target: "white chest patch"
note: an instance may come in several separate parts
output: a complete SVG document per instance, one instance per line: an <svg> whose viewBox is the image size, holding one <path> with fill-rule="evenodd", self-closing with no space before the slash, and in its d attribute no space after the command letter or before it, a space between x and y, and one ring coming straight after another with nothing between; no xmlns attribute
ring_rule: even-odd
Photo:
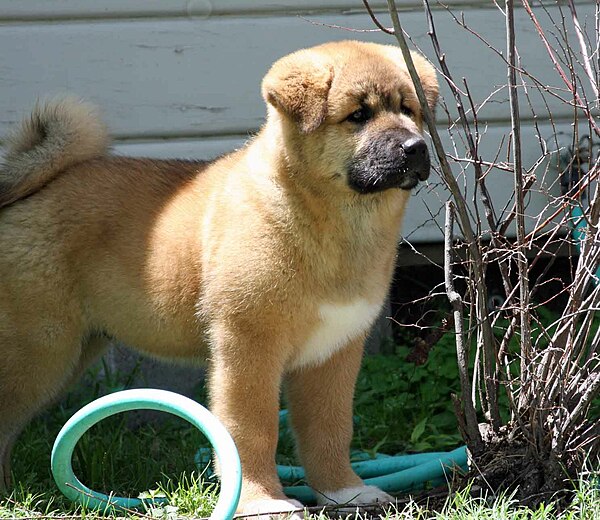
<svg viewBox="0 0 600 520"><path fill-rule="evenodd" d="M314 330L293 363L293 368L297 368L311 364L319 364L325 361L338 350L369 329L379 314L382 303L373 304L364 299L360 299L350 304L343 305L326 303L321 305L319 309L320 322Z"/></svg>

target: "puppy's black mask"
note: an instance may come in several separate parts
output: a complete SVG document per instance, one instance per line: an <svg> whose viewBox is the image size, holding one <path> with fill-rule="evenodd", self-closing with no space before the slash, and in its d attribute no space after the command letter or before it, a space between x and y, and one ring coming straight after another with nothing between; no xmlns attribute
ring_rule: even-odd
<svg viewBox="0 0 600 520"><path fill-rule="evenodd" d="M348 168L348 183L353 190L363 194L374 193L393 188L409 190L415 187L419 181L427 180L430 170L430 159L426 143L420 135L405 130L389 130L382 133L376 138L360 149Z"/></svg>

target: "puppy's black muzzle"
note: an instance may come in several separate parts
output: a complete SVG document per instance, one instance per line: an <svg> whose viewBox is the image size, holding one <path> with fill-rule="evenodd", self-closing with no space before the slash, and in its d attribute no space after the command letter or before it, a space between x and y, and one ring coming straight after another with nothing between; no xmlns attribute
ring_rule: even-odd
<svg viewBox="0 0 600 520"><path fill-rule="evenodd" d="M427 180L430 170L430 160L427 145L421 136L405 130L390 130L379 135L367 145L361 149L348 168L348 181L351 188L360 193L373 193L393 188L409 190L415 187L419 181Z"/></svg>

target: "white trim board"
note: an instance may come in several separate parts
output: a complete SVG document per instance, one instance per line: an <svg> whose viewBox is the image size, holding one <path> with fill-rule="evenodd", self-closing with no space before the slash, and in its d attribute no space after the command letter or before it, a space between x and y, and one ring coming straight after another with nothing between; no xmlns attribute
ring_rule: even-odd
<svg viewBox="0 0 600 520"><path fill-rule="evenodd" d="M361 0L304 0L300 3L296 0L92 0L55 0L51 2L47 0L0 0L0 21L55 20L106 18L157 17L178 17L207 18L212 16L231 15L241 16L273 13L302 13L335 11L341 12L354 11L364 12L365 8ZM413 9L418 11L422 10L422 3L418 0L397 0L397 6L402 10ZM371 0L370 4L373 9L379 11L387 11L387 2L383 0ZM486 7L490 5L488 0L472 0L468 3L469 8ZM464 7L464 0L446 0L443 4L450 5L457 4ZM432 6L438 9L437 2L433 1Z"/></svg>
<svg viewBox="0 0 600 520"><path fill-rule="evenodd" d="M102 108L112 129L117 135L128 138L189 136L243 133L261 126L265 108L260 96L260 81L272 62L290 51L331 40L351 38L393 43L392 37L377 33L352 33L312 24L300 18L291 17L219 18L203 20L166 20L108 21L74 24L19 24L3 26L0 33L0 135L4 135L9 126L26 114L36 99L67 91L94 101ZM503 61L472 36L459 29L446 12L438 12L437 19L439 37L447 55L447 60L457 78L468 77L473 98L480 103L498 85L505 85L506 73ZM563 89L562 84L524 12L520 11L517 17L522 62L543 84ZM486 38L503 48L504 18L498 13L490 20L490 10L473 10L465 13L466 20L474 27L483 31ZM479 113L482 120L506 120L509 114L505 89L497 93ZM405 13L405 21L418 44L431 56L430 44L422 14ZM371 27L369 16L356 15L324 15L314 18L322 22L360 28ZM549 107L555 117L570 115L571 109L548 96ZM536 91L529 89L541 120L547 117L547 112ZM442 92L453 110L452 98L442 81ZM578 10L583 23L587 12L583 5ZM523 100L521 106L524 114L526 104ZM548 9L557 15L556 8Z"/></svg>

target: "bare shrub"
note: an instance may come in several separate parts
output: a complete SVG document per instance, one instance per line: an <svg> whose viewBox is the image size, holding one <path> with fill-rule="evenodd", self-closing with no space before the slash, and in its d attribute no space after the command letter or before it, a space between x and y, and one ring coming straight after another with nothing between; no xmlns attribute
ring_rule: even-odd
<svg viewBox="0 0 600 520"><path fill-rule="evenodd" d="M378 28L394 36L402 49L425 113L424 117L438 160L438 173L449 194L445 214L445 289L453 311L461 389L454 401L460 428L471 454L472 477L493 489L515 488L520 499L533 504L566 487L569 479L576 479L587 460L596 463L600 454L600 423L590 420L590 408L600 393L600 330L596 316L600 302L599 266L600 262L600 198L597 181L600 165L596 145L600 139L600 130L597 124L600 8L596 2L594 17L580 20L574 3L537 2L535 8L526 0L516 8L510 0L489 11L505 24L505 48L497 48L462 15L441 4L422 3L440 76L451 95L437 120L447 121L448 135L440 136L416 74L394 0L387 0L393 28L388 28L363 0ZM483 45L494 53L497 62L485 64L483 72L492 67L505 69L505 85L490 85L488 96L473 96L467 78L453 77L451 54L446 56L434 22L439 12L452 17L457 31L469 34L473 45ZM571 281L562 288L564 303L552 324L538 318L543 303L537 296L548 281L545 270L533 279L530 275L537 265L565 254L576 256ZM486 139L485 107L503 96L511 120L495 155L485 158L480 150ZM516 11L540 41L539 60L546 60L554 74L552 80L536 77L529 63L521 62L519 35L515 29ZM511 176L512 187L507 198L500 200L489 193L489 179L500 172ZM494 307L490 307L486 275L492 265L500 272L503 290ZM526 138L528 148L538 147L538 157L523 164L523 145ZM545 200L543 209L532 209L531 200ZM499 402L507 400L509 413L502 415ZM458 277L465 290L457 291L455 281Z"/></svg>

